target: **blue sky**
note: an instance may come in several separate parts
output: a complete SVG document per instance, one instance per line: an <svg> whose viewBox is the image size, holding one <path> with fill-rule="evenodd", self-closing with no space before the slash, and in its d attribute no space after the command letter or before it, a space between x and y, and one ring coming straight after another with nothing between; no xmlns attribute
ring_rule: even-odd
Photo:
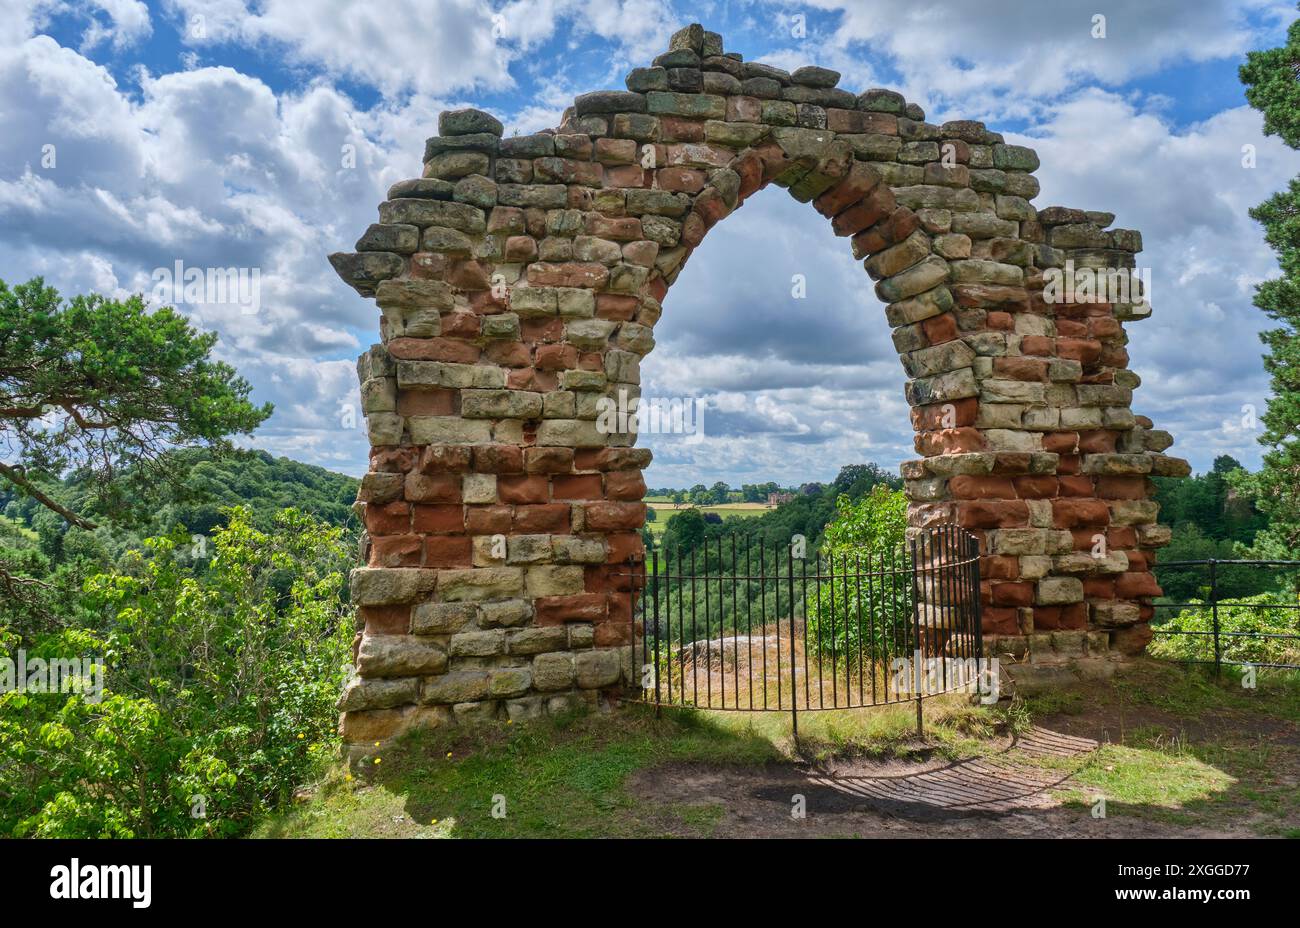
<svg viewBox="0 0 1300 928"><path fill-rule="evenodd" d="M0 0L0 277L11 282L40 274L64 291L151 292L155 268L240 266L259 269L262 298L256 314L221 305L180 305L197 324L220 334L219 350L277 410L251 442L274 453L356 474L365 470L366 441L349 410L358 407L352 359L377 337L375 309L336 279L324 256L351 247L393 181L418 175L423 144L444 108L475 104L499 114L510 132L551 128L576 93L622 86L623 75L665 49L671 32L692 20L722 33L728 49L787 68L814 63L840 70L847 90L889 86L924 106L931 122L973 117L1040 153L1042 193L1034 203L1113 211L1117 226L1142 230L1154 285L1154 317L1129 325L1131 366L1144 378L1133 407L1176 435L1175 450L1201 469L1225 452L1253 466L1260 456L1249 414L1268 398L1257 333L1265 322L1249 302L1253 286L1277 268L1247 210L1300 172L1300 155L1261 135L1260 116L1246 106L1235 72L1247 49L1276 46L1296 12L1293 2L1031 2L958 0L674 3L663 0L412 0L359 4L318 0L105 0L78 3ZM873 460L891 468L913 456L901 370L867 276L821 218L773 187L709 234L670 295L643 373L646 395L703 397L706 440L642 436L656 454L650 485L827 480L844 464ZM808 280L806 299L790 296L796 273ZM1245 145L1255 146L1255 167L1241 165ZM1105 15L1105 37L1094 36L1097 13Z"/></svg>

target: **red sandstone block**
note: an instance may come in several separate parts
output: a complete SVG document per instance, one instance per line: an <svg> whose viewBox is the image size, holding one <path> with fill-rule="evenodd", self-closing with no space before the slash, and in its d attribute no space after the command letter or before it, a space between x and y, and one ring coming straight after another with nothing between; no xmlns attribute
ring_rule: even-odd
<svg viewBox="0 0 1300 928"><path fill-rule="evenodd" d="M1141 476L1098 476L1097 481L1097 495L1103 499L1130 500L1139 500L1147 498L1146 478Z"/></svg>
<svg viewBox="0 0 1300 928"><path fill-rule="evenodd" d="M479 359L481 352L478 347L468 342L446 337L428 338L416 338L403 337L390 339L387 345L389 352L398 360L429 360L453 363L474 363Z"/></svg>
<svg viewBox="0 0 1300 928"><path fill-rule="evenodd" d="M1029 473L1032 459L1032 455L1028 452L1015 452L999 451L994 454L994 462L991 474L996 475L1023 475Z"/></svg>
<svg viewBox="0 0 1300 928"><path fill-rule="evenodd" d="M618 564L624 563L632 559L640 558L644 553L644 544L639 533L635 532L611 534L606 536L608 547L607 563Z"/></svg>
<svg viewBox="0 0 1300 928"><path fill-rule="evenodd" d="M1058 478L1050 475L1024 475L1013 478L1013 482L1017 495L1023 499L1045 499L1057 496L1060 488L1060 482Z"/></svg>
<svg viewBox="0 0 1300 928"><path fill-rule="evenodd" d="M914 437L914 445L918 453L929 456L980 451L984 449L984 438L980 431L972 427L960 427L917 433Z"/></svg>
<svg viewBox="0 0 1300 928"><path fill-rule="evenodd" d="M512 529L513 513L511 506L492 505L467 507L465 513L465 531L473 535L508 533Z"/></svg>
<svg viewBox="0 0 1300 928"><path fill-rule="evenodd" d="M523 450L524 470L530 474L546 474L569 473L574 468L575 454L574 449L559 447L530 447Z"/></svg>
<svg viewBox="0 0 1300 928"><path fill-rule="evenodd" d="M699 193L704 187L706 183L706 177L703 171L697 169L674 166L660 168L655 173L657 189L673 192L684 192L690 194Z"/></svg>
<svg viewBox="0 0 1300 928"><path fill-rule="evenodd" d="M410 506L406 502L397 501L381 505L365 504L365 521L367 530L372 536L387 535L401 535L411 530Z"/></svg>
<svg viewBox="0 0 1300 928"><path fill-rule="evenodd" d="M664 141L689 142L704 142L704 126L702 121L694 120L679 116L660 116L660 138ZM663 163L667 161L663 146L656 146L658 158L656 163Z"/></svg>
<svg viewBox="0 0 1300 928"><path fill-rule="evenodd" d="M548 480L544 475L515 475L503 476L497 480L498 494L501 502L515 504L529 504L546 503L549 499L549 491Z"/></svg>
<svg viewBox="0 0 1300 928"><path fill-rule="evenodd" d="M1122 599L1135 599L1141 597L1157 597L1162 595L1162 590L1153 574L1149 572L1126 572L1116 577L1116 595Z"/></svg>
<svg viewBox="0 0 1300 928"><path fill-rule="evenodd" d="M878 187L874 192L858 203L842 212L832 220L832 229L837 236L855 235L873 225L890 212L895 204L892 192Z"/></svg>
<svg viewBox="0 0 1300 928"><path fill-rule="evenodd" d="M406 416L448 416L456 414L456 392L448 389L433 389L429 390L405 390L399 392L397 400L397 413Z"/></svg>
<svg viewBox="0 0 1300 928"><path fill-rule="evenodd" d="M1012 500L1018 497L1012 478L963 475L956 475L949 480L949 490L955 499L989 499Z"/></svg>
<svg viewBox="0 0 1300 928"><path fill-rule="evenodd" d="M405 497L412 502L433 503L458 503L461 499L461 478L455 474L435 474L413 473L407 475L405 481Z"/></svg>
<svg viewBox="0 0 1300 928"><path fill-rule="evenodd" d="M579 475L562 475L553 477L551 481L553 499L580 500L592 500L601 499L603 495L601 476L594 474L581 474Z"/></svg>
<svg viewBox="0 0 1300 928"><path fill-rule="evenodd" d="M874 169L861 162L854 162L848 175L814 200L814 208L824 217L831 218L858 202L879 184L880 176Z"/></svg>
<svg viewBox="0 0 1300 928"><path fill-rule="evenodd" d="M607 167L604 173L604 186L608 188L639 188L646 185L646 171L638 164L630 164Z"/></svg>
<svg viewBox="0 0 1300 928"><path fill-rule="evenodd" d="M578 365L578 350L575 346L567 344L548 344L538 346L535 353L535 367L539 370L547 370L551 371L575 369Z"/></svg>
<svg viewBox="0 0 1300 928"><path fill-rule="evenodd" d="M1110 520L1110 509L1102 500L1081 498L1061 498L1053 501L1053 523L1056 528L1073 528L1083 526L1106 526Z"/></svg>
<svg viewBox="0 0 1300 928"><path fill-rule="evenodd" d="M1100 359L1102 351L1101 343L1093 339L1071 338L1056 338L1057 356L1063 358L1077 360L1086 366L1094 364Z"/></svg>
<svg viewBox="0 0 1300 928"><path fill-rule="evenodd" d="M639 306L638 300L633 296L621 294L602 293L597 296L596 303L596 317L611 321L629 321L634 318Z"/></svg>
<svg viewBox="0 0 1300 928"><path fill-rule="evenodd" d="M521 338L526 342L532 344L544 342L554 342L562 340L564 335L564 321L558 317L542 317L538 318L529 318L521 320Z"/></svg>
<svg viewBox="0 0 1300 928"><path fill-rule="evenodd" d="M1080 454L1105 453L1112 453L1116 451L1117 432L1108 430L1094 430L1079 432L1079 450Z"/></svg>
<svg viewBox="0 0 1300 928"><path fill-rule="evenodd" d="M608 614L607 597L603 594L584 593L564 596L541 597L534 600L535 624L543 626L552 626L570 622L599 622L605 620Z"/></svg>
<svg viewBox="0 0 1300 928"><path fill-rule="evenodd" d="M422 533L448 533L465 531L465 514L464 507L457 505L415 505L413 517L413 530Z"/></svg>
<svg viewBox="0 0 1300 928"><path fill-rule="evenodd" d="M1087 326L1090 336L1096 339L1106 339L1118 337L1122 332L1122 328L1118 320L1113 317L1093 317L1088 320Z"/></svg>
<svg viewBox="0 0 1300 928"><path fill-rule="evenodd" d="M421 565L422 545L422 537L414 534L376 536L371 539L369 563L370 567L417 567Z"/></svg>
<svg viewBox="0 0 1300 928"><path fill-rule="evenodd" d="M595 212L589 212L585 218L585 229L587 234L608 240L625 242L639 240L643 238L642 221L636 217L607 217Z"/></svg>
<svg viewBox="0 0 1300 928"><path fill-rule="evenodd" d="M994 605L1002 606L1021 607L1033 605L1035 584L1031 582L1001 582L991 584L991 600Z"/></svg>
<svg viewBox="0 0 1300 928"><path fill-rule="evenodd" d="M1040 359L1020 357L1001 357L993 359L994 372L999 378L1026 381L1043 381L1047 379L1048 362Z"/></svg>
<svg viewBox="0 0 1300 928"><path fill-rule="evenodd" d="M419 457L420 449L412 447L372 447L369 454L370 470L376 473L398 473L405 474L414 468Z"/></svg>
<svg viewBox="0 0 1300 928"><path fill-rule="evenodd" d="M1087 627L1088 612L1086 603L1076 603L1063 606L1034 606L1033 619L1035 630L1081 630Z"/></svg>
<svg viewBox="0 0 1300 928"><path fill-rule="evenodd" d="M1056 321L1057 337L1063 337L1081 339L1086 339L1088 336L1088 328L1086 323L1065 318L1058 316Z"/></svg>
<svg viewBox="0 0 1300 928"><path fill-rule="evenodd" d="M1091 553L1100 541L1105 542L1108 551L1110 547L1106 529L1096 526L1080 528L1073 528L1069 530L1072 536L1074 550Z"/></svg>
<svg viewBox="0 0 1300 928"><path fill-rule="evenodd" d="M921 323L923 332L931 345L938 345L955 339L958 335L956 320L952 313L945 313L925 320Z"/></svg>
<svg viewBox="0 0 1300 928"><path fill-rule="evenodd" d="M391 634L410 634L410 605L390 605L388 606L363 606L359 608L366 634L370 635Z"/></svg>
<svg viewBox="0 0 1300 928"><path fill-rule="evenodd" d="M452 312L443 314L440 333L442 337L459 338L476 338L481 332L481 316L471 312Z"/></svg>
<svg viewBox="0 0 1300 928"><path fill-rule="evenodd" d="M981 612L981 629L984 634L993 635L1017 635L1021 633L1019 627L1018 610L1014 608L996 607L986 607Z"/></svg>
<svg viewBox="0 0 1300 928"><path fill-rule="evenodd" d="M1055 355L1055 340L1047 336L1024 336L1021 340L1021 348L1022 354L1027 356L1050 357Z"/></svg>
<svg viewBox="0 0 1300 928"><path fill-rule="evenodd" d="M1056 470L1058 475L1074 475L1079 473L1081 464L1079 455L1075 454L1063 454L1059 456Z"/></svg>
<svg viewBox="0 0 1300 928"><path fill-rule="evenodd" d="M978 414L978 400L974 396L949 402L913 407L910 411L913 428L917 431L932 431L947 427L961 427L974 425Z"/></svg>
<svg viewBox="0 0 1300 928"><path fill-rule="evenodd" d="M1102 349L1098 361L1100 365L1117 369L1128 369L1130 358L1127 349L1120 345L1106 344Z"/></svg>
<svg viewBox="0 0 1300 928"><path fill-rule="evenodd" d="M525 533L569 533L571 524L570 507L567 503L549 503L536 505L526 505L515 507L511 529L516 532Z"/></svg>
<svg viewBox="0 0 1300 928"><path fill-rule="evenodd" d="M967 501L956 504L958 525L969 528L1027 527L1029 513L1027 504L1020 501Z"/></svg>
<svg viewBox="0 0 1300 928"><path fill-rule="evenodd" d="M986 325L989 329L999 331L1014 331L1014 318L1011 313L1000 311L989 311L986 317Z"/></svg>
<svg viewBox="0 0 1300 928"><path fill-rule="evenodd" d="M607 284L609 277L609 270L602 265L588 262L572 262L557 264L542 262L534 262L527 267L528 283L533 286L578 287L601 289Z"/></svg>
<svg viewBox="0 0 1300 928"><path fill-rule="evenodd" d="M633 630L630 619L630 604L625 597L616 596L611 598L610 607L611 619L597 625L594 630L594 646L599 647L614 647L625 646L632 643L633 637ZM628 610L629 616L621 621L614 620L613 616L619 603L624 604L622 608Z"/></svg>
<svg viewBox="0 0 1300 928"><path fill-rule="evenodd" d="M507 388L517 390L525 390L535 392L551 392L558 389L559 383L557 375L549 371L541 371L534 368L521 368L508 371L507 376Z"/></svg>
<svg viewBox="0 0 1300 928"><path fill-rule="evenodd" d="M1060 454L1074 453L1077 449L1078 441L1078 432L1049 432L1043 434L1043 449L1048 452Z"/></svg>
<svg viewBox="0 0 1300 928"><path fill-rule="evenodd" d="M1156 561L1156 553L1153 551L1125 550L1130 571L1139 572L1152 569L1155 565Z"/></svg>
<svg viewBox="0 0 1300 928"><path fill-rule="evenodd" d="M593 532L638 530L645 522L646 506L642 503L618 502L596 502L587 504L585 508L586 527Z"/></svg>
<svg viewBox="0 0 1300 928"><path fill-rule="evenodd" d="M505 240L504 249L504 260L509 263L527 263L536 259L538 252L536 241L530 236L510 236Z"/></svg>
<svg viewBox="0 0 1300 928"><path fill-rule="evenodd" d="M1115 580L1107 578L1095 577L1083 579L1084 594L1087 599L1111 600L1115 598Z"/></svg>
<svg viewBox="0 0 1300 928"><path fill-rule="evenodd" d="M421 454L418 469L421 474L432 475L460 474L469 471L471 467L472 454L470 446L462 445L428 445Z"/></svg>
<svg viewBox="0 0 1300 928"><path fill-rule="evenodd" d="M467 535L436 535L425 538L425 567L445 569L450 568L464 568L472 566L472 538Z"/></svg>
<svg viewBox="0 0 1300 928"><path fill-rule="evenodd" d="M1086 475L1064 475L1057 478L1061 497L1095 497L1093 478Z"/></svg>
<svg viewBox="0 0 1300 928"><path fill-rule="evenodd" d="M980 558L981 575L991 580L1017 580L1020 574L1019 557L998 555L999 556L985 556Z"/></svg>
<svg viewBox="0 0 1300 928"><path fill-rule="evenodd" d="M605 491L607 498L612 500L635 501L641 500L645 493L646 487L642 474L634 469L626 471L613 471L608 473L605 478Z"/></svg>
<svg viewBox="0 0 1300 928"><path fill-rule="evenodd" d="M497 445L476 445L473 450L473 468L477 473L518 474L524 470L524 456L522 448L512 445Z"/></svg>
<svg viewBox="0 0 1300 928"><path fill-rule="evenodd" d="M1136 548L1137 544L1136 531L1132 526L1113 526L1108 529L1107 536L1108 544L1111 550L1126 550Z"/></svg>
<svg viewBox="0 0 1300 928"><path fill-rule="evenodd" d="M574 468L580 471L600 470L604 469L602 452L606 449L592 448L574 449Z"/></svg>

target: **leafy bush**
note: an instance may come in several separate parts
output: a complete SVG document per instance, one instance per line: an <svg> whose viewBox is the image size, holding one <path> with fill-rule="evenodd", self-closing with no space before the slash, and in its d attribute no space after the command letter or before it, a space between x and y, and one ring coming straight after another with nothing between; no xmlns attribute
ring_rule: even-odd
<svg viewBox="0 0 1300 928"><path fill-rule="evenodd" d="M907 640L905 630L912 616L911 585L904 577L864 577L855 581L822 583L820 595L806 604L809 641L823 657L835 656L856 665L859 654L886 662L899 641ZM905 494L880 483L857 502L846 495L837 497L835 518L827 525L821 552L824 573L857 573L860 566L862 574L908 570L908 557L903 549L907 522L907 502Z"/></svg>
<svg viewBox="0 0 1300 928"><path fill-rule="evenodd" d="M1300 664L1300 639L1244 638L1222 633L1300 634L1300 610L1295 608L1300 602L1294 594L1266 593L1218 605L1220 636L1223 660L1232 662ZM1213 638L1209 635L1169 635L1157 634L1147 651L1154 657L1176 660L1214 660ZM1212 632L1214 627L1213 611L1210 605L1194 599L1195 608L1184 609L1156 627L1157 631Z"/></svg>
<svg viewBox="0 0 1300 928"><path fill-rule="evenodd" d="M350 558L342 533L292 509L280 513L269 533L253 527L251 510L237 506L214 535L211 561L204 570L194 565L188 534L149 539L128 568L91 577L85 585L84 604L93 618L89 628L66 628L26 645L29 656L102 656L106 664L103 695L6 692L0 697L0 832L49 837L230 835L240 833L258 815L282 803L334 747L336 716L334 703L342 684L352 630L341 596ZM18 640L0 638L0 656L13 656Z"/></svg>

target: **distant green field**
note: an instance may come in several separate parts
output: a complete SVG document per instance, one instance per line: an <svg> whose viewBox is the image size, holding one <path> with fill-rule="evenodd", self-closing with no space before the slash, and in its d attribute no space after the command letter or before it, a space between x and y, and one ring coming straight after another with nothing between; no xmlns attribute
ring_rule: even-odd
<svg viewBox="0 0 1300 928"><path fill-rule="evenodd" d="M760 516L775 509L760 503L734 503L697 507L691 507L687 503L676 509L671 502L662 497L646 497L645 502L657 513L657 519L646 523L652 534L657 538L664 533L669 518L676 513L691 508L697 508L702 512L716 512L725 520L731 518L750 518Z"/></svg>

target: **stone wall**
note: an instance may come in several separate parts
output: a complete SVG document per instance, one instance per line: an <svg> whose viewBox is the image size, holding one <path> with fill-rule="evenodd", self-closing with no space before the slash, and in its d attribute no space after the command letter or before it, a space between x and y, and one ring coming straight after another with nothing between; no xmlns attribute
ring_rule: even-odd
<svg viewBox="0 0 1300 928"><path fill-rule="evenodd" d="M346 740L370 741L458 719L523 717L616 695L632 671L630 600L610 566L640 553L646 451L597 424L602 397L637 396L640 365L670 287L707 231L772 183L826 217L876 283L904 370L918 458L903 465L913 529L955 521L981 538L985 636L993 652L1023 660L1025 669L1102 666L1146 646L1155 548L1166 542L1147 477L1187 473L1186 463L1162 454L1172 440L1129 409L1139 378L1129 371L1124 324L1150 311L1142 302L1061 301L1048 276L1062 268L1133 268L1141 236L1110 227L1111 214L1034 205L1038 157L974 121L928 124L921 109L890 90L844 91L835 72L811 66L790 73L724 52L720 37L695 24L674 35L669 52L627 76L627 90L580 95L557 130L505 138L496 118L475 109L443 113L425 151L423 178L396 183L352 253L330 256L341 277L380 306L382 343L362 355L358 367L373 453L358 499L368 534L368 564L351 581L364 626L357 640L357 674L340 701Z"/></svg>

